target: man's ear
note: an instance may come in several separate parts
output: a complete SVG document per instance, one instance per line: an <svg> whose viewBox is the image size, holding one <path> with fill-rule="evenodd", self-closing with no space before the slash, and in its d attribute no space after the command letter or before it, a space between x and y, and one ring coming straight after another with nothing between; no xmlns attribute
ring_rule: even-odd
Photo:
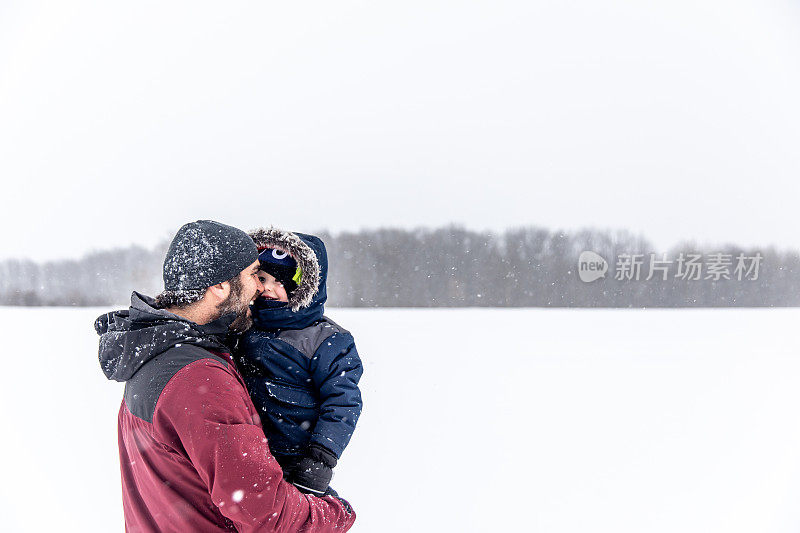
<svg viewBox="0 0 800 533"><path fill-rule="evenodd" d="M230 294L231 289L230 285L231 284L227 281L208 287L205 295L212 303L217 304L223 302Z"/></svg>

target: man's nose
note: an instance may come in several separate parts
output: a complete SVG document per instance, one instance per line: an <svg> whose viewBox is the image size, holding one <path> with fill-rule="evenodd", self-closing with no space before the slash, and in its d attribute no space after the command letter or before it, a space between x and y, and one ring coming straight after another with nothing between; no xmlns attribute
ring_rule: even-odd
<svg viewBox="0 0 800 533"><path fill-rule="evenodd" d="M266 290L264 285L258 277L256 277L257 285L257 290L259 295L264 293L265 291Z"/></svg>

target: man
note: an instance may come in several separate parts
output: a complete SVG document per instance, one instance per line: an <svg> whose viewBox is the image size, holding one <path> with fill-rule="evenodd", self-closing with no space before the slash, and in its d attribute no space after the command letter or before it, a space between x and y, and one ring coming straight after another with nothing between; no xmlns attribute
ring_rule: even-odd
<svg viewBox="0 0 800 533"><path fill-rule="evenodd" d="M256 275L259 266L256 246L244 231L216 222L204 220L183 225L171 243L164 264L164 291L155 300L134 292L130 309L102 315L95 324L100 337L100 363L107 378L127 383L118 418L118 430L126 530L130 532L302 531L313 532L347 531L356 519L350 506L333 493L321 498L303 494L283 479L281 468L271 454L257 414L224 341L231 331L242 332L251 324L249 303L264 289Z"/></svg>

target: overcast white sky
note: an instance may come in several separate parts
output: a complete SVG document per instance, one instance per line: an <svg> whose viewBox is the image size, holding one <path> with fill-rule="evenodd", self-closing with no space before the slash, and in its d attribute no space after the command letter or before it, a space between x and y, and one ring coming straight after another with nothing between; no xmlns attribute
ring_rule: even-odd
<svg viewBox="0 0 800 533"><path fill-rule="evenodd" d="M267 224L306 231L459 223L475 229L529 225L626 229L645 235L663 249L685 239L800 248L798 205L800 198L800 9L793 1L496 1L116 2L0 1L0 181L3 185L0 257L57 258L130 243L154 244L191 219L212 218L247 229Z"/></svg>

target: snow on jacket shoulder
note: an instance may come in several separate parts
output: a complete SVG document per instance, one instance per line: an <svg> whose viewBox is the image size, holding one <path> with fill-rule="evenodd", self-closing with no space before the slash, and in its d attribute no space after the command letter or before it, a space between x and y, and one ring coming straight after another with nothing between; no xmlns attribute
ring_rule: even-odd
<svg viewBox="0 0 800 533"><path fill-rule="evenodd" d="M283 480L281 468L271 454L257 414L238 372L218 336L227 329L228 322L199 326L152 307L152 300L134 293L131 309L102 317L95 324L101 336L101 365L108 378L127 382L118 420L119 443L126 527L127 531L286 531L332 532L347 531L356 517L344 502L332 497L319 498L303 494Z"/></svg>

